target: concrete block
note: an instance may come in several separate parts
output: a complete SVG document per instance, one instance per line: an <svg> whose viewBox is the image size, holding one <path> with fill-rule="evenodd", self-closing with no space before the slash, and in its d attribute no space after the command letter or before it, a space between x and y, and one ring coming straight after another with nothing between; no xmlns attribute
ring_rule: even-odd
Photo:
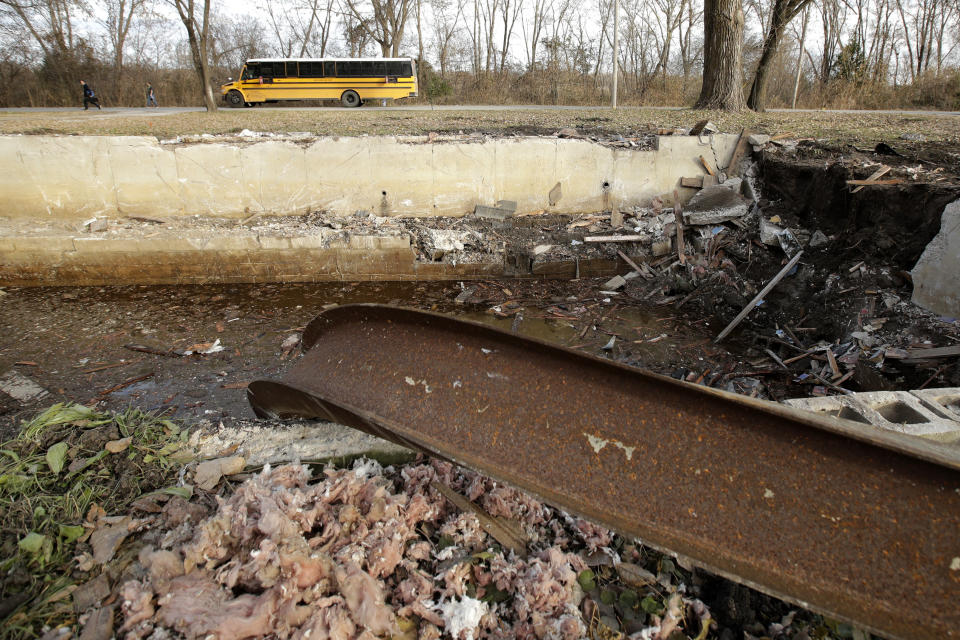
<svg viewBox="0 0 960 640"><path fill-rule="evenodd" d="M9 370L0 377L0 390L11 397L20 402L25 403L43 399L48 393L47 391L32 380L14 370Z"/></svg>
<svg viewBox="0 0 960 640"><path fill-rule="evenodd" d="M927 407L946 418L957 422L960 430L960 387L955 387L951 388L929 389L910 391L916 397Z"/></svg>
<svg viewBox="0 0 960 640"><path fill-rule="evenodd" d="M960 200L955 200L944 208L941 218L940 231L927 246L911 272L914 287L912 299L914 303L937 313L953 317L960 317L960 280L956 276L960 271Z"/></svg>
<svg viewBox="0 0 960 640"><path fill-rule="evenodd" d="M788 406L824 415L846 419L883 429L943 442L960 441L960 422L954 408L960 407L960 389L930 390L929 395L922 392L888 391L859 393L843 396L790 399L782 402Z"/></svg>
<svg viewBox="0 0 960 640"><path fill-rule="evenodd" d="M916 396L904 391L877 391L854 394L853 399L858 405L871 409L880 415L880 420L871 421L875 426L912 435L924 435L960 431L960 424L938 414L924 406Z"/></svg>
<svg viewBox="0 0 960 640"><path fill-rule="evenodd" d="M823 415L849 420L863 424L872 424L881 420L880 416L870 409L862 406L851 400L851 396L826 396L824 397L801 398L784 400L783 404L799 409Z"/></svg>
<svg viewBox="0 0 960 640"><path fill-rule="evenodd" d="M507 219L513 217L514 213L508 209L504 209L482 205L476 205L473 212L474 217L493 220L502 221Z"/></svg>
<svg viewBox="0 0 960 640"><path fill-rule="evenodd" d="M748 201L736 191L726 186L717 185L715 186L705 187L691 198L684 210L684 219L687 224L696 225L714 225L747 215L749 205Z"/></svg>
<svg viewBox="0 0 960 640"><path fill-rule="evenodd" d="M615 291L626 285L627 280L623 277L618 275L606 282L602 287L602 290L607 291Z"/></svg>
<svg viewBox="0 0 960 640"><path fill-rule="evenodd" d="M380 236L378 239L380 249L404 249L410 247L410 237L406 235L400 236Z"/></svg>

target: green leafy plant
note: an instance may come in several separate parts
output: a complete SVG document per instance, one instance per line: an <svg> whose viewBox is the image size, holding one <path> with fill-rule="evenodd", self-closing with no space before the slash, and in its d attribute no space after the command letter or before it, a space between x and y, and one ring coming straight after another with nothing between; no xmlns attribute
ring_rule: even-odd
<svg viewBox="0 0 960 640"><path fill-rule="evenodd" d="M0 530L0 599L21 602L0 624L8 638L36 638L42 626L60 624L74 616L67 595L79 576L71 567L78 546L91 529L84 525L85 516L96 503L108 514L124 513L135 499L147 492L164 488L173 495L190 495L187 487L170 487L181 464L189 459L184 450L188 432L172 421L133 408L116 414L98 412L80 404L55 404L22 425L21 433L14 439L0 444L0 510L4 515L4 525ZM129 438L129 446L110 448L120 437Z"/></svg>

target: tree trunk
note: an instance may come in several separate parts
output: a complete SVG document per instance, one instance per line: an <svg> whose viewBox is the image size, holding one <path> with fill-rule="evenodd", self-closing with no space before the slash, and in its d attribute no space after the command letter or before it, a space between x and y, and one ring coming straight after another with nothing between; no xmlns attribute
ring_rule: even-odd
<svg viewBox="0 0 960 640"><path fill-rule="evenodd" d="M758 111L764 111L766 103L766 88L770 67L775 58L779 42L782 37L783 32L790 20L788 1L778 0L775 4L771 20L770 28L764 40L761 57L757 66L747 104L748 108Z"/></svg>
<svg viewBox="0 0 960 640"><path fill-rule="evenodd" d="M209 30L210 0L204 0L202 24L196 17L192 0L174 0L174 4L187 31L188 41L191 51L191 57L201 85L201 89L205 106L208 112L213 112L217 110L217 103L214 98L210 83L209 59L207 53L207 44L209 37Z"/></svg>
<svg viewBox="0 0 960 640"><path fill-rule="evenodd" d="M704 29L705 35L703 84L700 96L694 108L701 109L717 109L733 111L741 111L746 107L743 95L742 78L742 68L744 17L741 0L706 0L704 10Z"/></svg>

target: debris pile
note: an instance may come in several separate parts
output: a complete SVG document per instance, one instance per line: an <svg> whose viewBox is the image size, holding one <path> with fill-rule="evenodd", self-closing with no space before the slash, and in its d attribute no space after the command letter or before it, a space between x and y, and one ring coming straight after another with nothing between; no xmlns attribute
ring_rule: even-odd
<svg viewBox="0 0 960 640"><path fill-rule="evenodd" d="M614 536L607 530L551 508L518 491L448 463L436 461L396 469L359 459L351 470L327 468L318 482L304 464L267 468L246 480L203 521L171 521L147 534L139 559L143 573L122 585L122 627L128 639L174 632L188 638L274 636L282 638L369 638L388 635L397 638L580 638L584 636L666 638L680 628L688 637L703 636L711 623L710 609L693 595L699 587L681 584L682 575L674 563ZM484 522L493 520L520 543L519 552L509 551L487 534ZM474 506L463 512L443 496L452 490Z"/></svg>

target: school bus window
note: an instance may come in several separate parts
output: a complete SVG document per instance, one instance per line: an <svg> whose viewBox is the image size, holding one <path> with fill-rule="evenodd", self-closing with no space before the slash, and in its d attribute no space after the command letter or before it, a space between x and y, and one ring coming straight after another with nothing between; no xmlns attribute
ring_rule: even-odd
<svg viewBox="0 0 960 640"><path fill-rule="evenodd" d="M398 100L418 96L417 81L413 76L414 66L410 59L372 59L258 59L247 61L240 71L238 80L224 84L221 88L222 97L230 106L240 107L284 100L338 100L346 107L357 107L368 101L387 99ZM410 78L406 82L400 78Z"/></svg>

